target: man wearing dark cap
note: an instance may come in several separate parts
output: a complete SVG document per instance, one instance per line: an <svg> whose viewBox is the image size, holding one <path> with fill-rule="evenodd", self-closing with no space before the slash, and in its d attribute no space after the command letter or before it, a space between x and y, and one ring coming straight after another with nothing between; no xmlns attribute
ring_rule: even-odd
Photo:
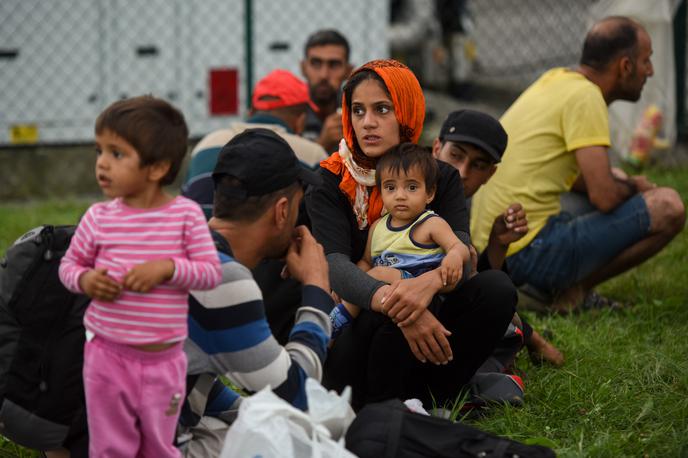
<svg viewBox="0 0 688 458"><path fill-rule="evenodd" d="M209 222L222 264L224 282L212 291L191 292L189 302L189 337L184 345L189 361L189 394L179 422L196 436L186 446L186 456L216 456L227 428L241 400L237 394L214 384L209 374L225 376L236 386L253 393L269 385L278 395L299 408L306 409L305 380L310 377L320 380L331 329L329 314L334 304L330 294L328 266L322 249L305 226L296 226L304 186L319 183L320 176L301 164L286 141L273 131L266 129L249 129L236 136L220 150L212 175L215 192L213 215ZM286 258L285 273L302 285L302 298L288 342L283 347L274 339L266 320L261 290L250 273L262 260Z"/></svg>
<svg viewBox="0 0 688 458"><path fill-rule="evenodd" d="M289 144L299 161L308 168L317 168L320 161L329 156L324 149L316 143L299 136L303 129L307 110L318 109L310 99L308 86L293 74L285 70L278 69L271 72L256 84L252 97L252 116L245 122L236 122L226 129L221 129L209 134L200 141L192 151L192 157L186 181L182 188L182 194L200 204L207 218L212 216L214 189L211 175L221 148L231 139L248 128L262 128L272 130ZM280 279L278 275L285 264L281 260L270 260L262 263L253 271L254 277L264 292L263 298L266 308L271 329L280 343L286 343L290 329L293 324L294 313L301 301L299 285L292 279ZM256 162L255 158L247 163L252 164Z"/></svg>
<svg viewBox="0 0 688 458"><path fill-rule="evenodd" d="M481 186L488 182L495 172L507 145L508 136L498 120L487 114L473 110L464 109L449 113L441 128L439 135L433 142L433 156L455 167L462 178L467 203ZM529 230L525 211L520 203L511 203L493 220L487 245L479 257L474 247L470 247L474 269L480 271L490 269L503 269L506 252L510 244L522 238ZM522 325L525 343L532 358L539 361L543 360L560 367L564 361L563 355L536 331L523 321Z"/></svg>
<svg viewBox="0 0 688 458"><path fill-rule="evenodd" d="M462 179L465 197L469 199L493 176L507 144L507 135L498 120L484 113L472 110L459 110L449 114L441 128L439 136L433 143L433 153L436 158L448 163L457 169ZM528 230L525 214L520 204L512 203L493 219L488 246L483 250L493 268L501 268L509 244L521 238Z"/></svg>

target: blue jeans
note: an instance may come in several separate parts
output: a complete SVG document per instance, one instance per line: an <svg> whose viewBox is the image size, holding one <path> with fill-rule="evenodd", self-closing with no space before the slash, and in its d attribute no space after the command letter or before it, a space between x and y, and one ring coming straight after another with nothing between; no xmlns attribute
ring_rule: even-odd
<svg viewBox="0 0 688 458"><path fill-rule="evenodd" d="M624 250L646 237L650 229L650 218L646 203L641 195L636 195L619 206L612 212L605 214L598 211L591 211L578 216L565 211L549 218L545 226L528 246L506 259L512 279L517 286L526 283L551 294L567 289L607 264Z"/></svg>

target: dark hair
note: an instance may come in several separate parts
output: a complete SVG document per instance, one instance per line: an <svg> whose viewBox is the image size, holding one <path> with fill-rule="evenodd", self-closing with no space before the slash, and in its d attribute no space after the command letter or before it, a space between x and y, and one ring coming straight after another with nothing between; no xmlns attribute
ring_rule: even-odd
<svg viewBox="0 0 688 458"><path fill-rule="evenodd" d="M391 147L378 161L376 167L376 184L380 189L381 185L381 172L386 171L391 173L398 174L402 171L407 174L414 167L418 167L424 178L427 191L432 192L436 189L439 173L439 168L436 159L434 158L430 149L410 142L405 142Z"/></svg>
<svg viewBox="0 0 688 458"><path fill-rule="evenodd" d="M597 23L588 34L585 39L581 56L580 64L590 67L597 71L603 71L620 56L628 56L635 60L638 50L638 36L639 24L629 18L621 16L610 16ZM612 22L607 26L601 25L608 22Z"/></svg>
<svg viewBox="0 0 688 458"><path fill-rule="evenodd" d="M388 97L391 99L391 95L384 81L381 76L371 69L364 69L357 72L349 79L347 81L343 88L343 93L346 100L346 107L347 111L351 112L352 106L352 94L357 86L364 81L369 80L374 80L378 81Z"/></svg>
<svg viewBox="0 0 688 458"><path fill-rule="evenodd" d="M101 134L104 130L109 130L126 141L134 147L140 158L140 165L145 166L164 161L170 161L170 169L161 181L161 185L169 185L175 180L187 151L188 129L182 113L167 102L149 95L145 95L115 102L109 106L98 116L95 126L95 134Z"/></svg>
<svg viewBox="0 0 688 458"><path fill-rule="evenodd" d="M346 59L348 62L350 53L350 47L346 38L339 32L333 29L325 29L321 30L318 30L308 37L304 49L304 56L308 55L308 50L314 47L329 45L335 45L344 47Z"/></svg>
<svg viewBox="0 0 688 458"><path fill-rule="evenodd" d="M254 222L264 214L270 206L282 197L287 197L290 201L302 185L298 181L286 187L264 195L241 198L230 197L221 192L221 188L225 187L230 188L241 187L241 181L233 176L223 176L217 186L214 194L213 211L213 216L220 219L231 221Z"/></svg>

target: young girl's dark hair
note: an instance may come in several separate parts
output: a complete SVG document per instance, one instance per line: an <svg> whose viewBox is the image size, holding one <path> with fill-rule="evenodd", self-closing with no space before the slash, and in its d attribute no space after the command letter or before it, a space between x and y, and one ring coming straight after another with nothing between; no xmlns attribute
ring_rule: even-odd
<svg viewBox="0 0 688 458"><path fill-rule="evenodd" d="M182 113L167 102L149 95L145 95L115 102L106 108L97 118L95 128L95 133L100 134L107 129L133 146L139 155L141 167L163 161L170 161L170 170L161 181L161 185L169 185L175 180L187 151L188 129Z"/></svg>
<svg viewBox="0 0 688 458"><path fill-rule="evenodd" d="M430 193L436 189L439 172L437 161L433 156L430 149L410 142L405 142L391 147L378 161L376 167L376 185L381 188L381 175L382 171L398 174L402 171L407 174L412 168L417 167L421 172L424 177L426 190Z"/></svg>

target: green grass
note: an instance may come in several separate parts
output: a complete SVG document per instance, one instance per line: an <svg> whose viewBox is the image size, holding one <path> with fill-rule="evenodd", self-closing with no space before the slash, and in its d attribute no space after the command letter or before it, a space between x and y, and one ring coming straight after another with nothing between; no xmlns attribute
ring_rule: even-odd
<svg viewBox="0 0 688 458"><path fill-rule="evenodd" d="M654 258L637 268L600 286L599 292L621 301L634 304L630 309L615 313L607 311L591 312L569 317L541 317L529 315L536 330L548 329L554 333L554 343L566 354L566 365L561 369L532 365L525 354L518 359L517 367L525 373L526 401L523 408L498 407L483 419L467 421L480 428L518 440L550 445L563 457L688 456L688 261L688 231L684 230L667 248ZM0 205L0 253L25 231L41 224L74 224L88 205L86 201L56 202ZM688 168L669 170L654 169L647 173L652 180L662 185L674 187L688 202ZM6 441L0 444L0 456L36 456Z"/></svg>
<svg viewBox="0 0 688 458"><path fill-rule="evenodd" d="M590 456L600 457L645 456L688 456L688 233L686 229L660 253L642 265L601 285L598 289L602 294L635 305L622 312L598 311L567 317L539 317L528 315L536 329L550 329L554 334L554 342L566 355L566 365L561 369L533 366L524 354L518 360L517 367L525 372L526 392L525 406L521 408L500 408L485 418L470 422L475 426L522 441L541 438L555 448L557 455L567 457ZM652 170L646 174L656 183L676 188L688 204L688 169Z"/></svg>
<svg viewBox="0 0 688 458"><path fill-rule="evenodd" d="M0 253L4 254L7 248L21 235L30 229L44 224L59 225L77 224L80 217L90 205L90 200L74 200L62 201L47 201L7 204L0 205Z"/></svg>

